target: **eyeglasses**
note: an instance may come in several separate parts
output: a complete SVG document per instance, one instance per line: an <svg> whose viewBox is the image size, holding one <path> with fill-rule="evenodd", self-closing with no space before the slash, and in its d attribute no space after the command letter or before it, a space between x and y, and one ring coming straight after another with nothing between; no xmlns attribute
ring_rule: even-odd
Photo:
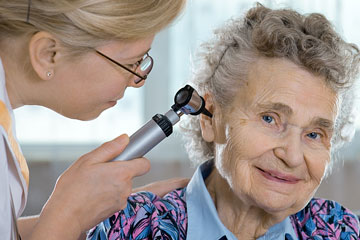
<svg viewBox="0 0 360 240"><path fill-rule="evenodd" d="M151 71L153 66L153 58L147 53L145 54L143 58L134 64L135 66L134 70L132 70L109 57L97 50L96 51L95 49L96 53L124 69L138 77L134 80L135 84L139 84L142 80L146 80L146 79L148 75Z"/></svg>

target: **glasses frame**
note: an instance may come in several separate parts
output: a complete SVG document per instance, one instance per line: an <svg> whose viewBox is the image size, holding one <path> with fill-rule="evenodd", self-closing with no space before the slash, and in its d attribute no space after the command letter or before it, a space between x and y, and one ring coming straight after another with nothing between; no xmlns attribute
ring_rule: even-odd
<svg viewBox="0 0 360 240"><path fill-rule="evenodd" d="M151 72L152 69L144 76L142 76L135 72L136 70L141 64L146 57L149 57L151 60L152 65L153 65L154 61L153 59L148 53L144 54L144 56L146 55L147 56L138 62L140 63L136 66L135 71L132 70L120 63L111 58L99 51L95 49L95 52L101 56L105 58L118 66L119 66L127 71L131 73L139 78L139 80L135 81L136 84L140 83L142 81L147 79L147 75ZM150 67L152 68L152 66Z"/></svg>

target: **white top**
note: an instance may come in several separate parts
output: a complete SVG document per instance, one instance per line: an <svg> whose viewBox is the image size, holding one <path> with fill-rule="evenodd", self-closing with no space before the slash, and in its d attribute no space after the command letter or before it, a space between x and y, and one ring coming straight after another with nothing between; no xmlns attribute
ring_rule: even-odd
<svg viewBox="0 0 360 240"><path fill-rule="evenodd" d="M5 74L1 59L0 60L0 235L2 240L11 239L12 233L15 226L13 226L12 206L11 193L12 196L16 218L20 217L25 207L27 197L29 173L27 165L16 138L15 124L13 112L7 93L5 85Z"/></svg>

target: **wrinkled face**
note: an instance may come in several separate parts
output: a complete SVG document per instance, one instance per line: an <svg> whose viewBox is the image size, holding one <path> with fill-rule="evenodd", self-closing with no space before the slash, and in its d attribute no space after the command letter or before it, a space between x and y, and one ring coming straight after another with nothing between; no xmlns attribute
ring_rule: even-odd
<svg viewBox="0 0 360 240"><path fill-rule="evenodd" d="M253 65L250 71L247 82L239 91L230 109L223 116L223 126L226 144L216 144L216 166L222 176L227 180L233 191L241 200L273 213L284 211L290 214L298 211L304 207L313 195L322 180L327 165L330 159L330 141L336 114L336 94L324 84L324 80L304 70L287 60L262 58Z"/></svg>
<svg viewBox="0 0 360 240"><path fill-rule="evenodd" d="M144 83L144 81L138 84L134 83L135 76L129 72L111 62L99 55L94 51L86 54L75 61L67 59L62 61L54 71L55 72L53 82L57 82L54 86L53 101L49 107L55 111L67 117L84 120L88 120L96 118L101 112L115 105L118 100L122 98L127 87L141 87ZM149 37L137 41L129 42L125 42L113 41L96 49L109 57L133 70L135 64L139 61L150 48L154 37Z"/></svg>

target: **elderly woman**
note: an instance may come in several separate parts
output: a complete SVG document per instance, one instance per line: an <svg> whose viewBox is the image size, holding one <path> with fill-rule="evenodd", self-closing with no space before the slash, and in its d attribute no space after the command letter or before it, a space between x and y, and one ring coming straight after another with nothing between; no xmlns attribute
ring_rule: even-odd
<svg viewBox="0 0 360 240"><path fill-rule="evenodd" d="M213 114L213 118L202 116L190 119L183 125L189 138L187 148L192 160L201 164L187 187L170 193L162 199L149 192L136 193L129 198L127 208L111 217L92 230L87 237L95 239L277 239L359 239L359 223L354 214L334 201L312 198L325 175L329 173L337 151L345 139L350 139L351 121L347 121L352 114L355 81L360 59L358 47L342 40L325 17L319 14L302 15L291 10L271 10L259 5L248 11L244 19L234 19L216 32L215 39L205 44L199 67L192 83L205 98L207 107Z"/></svg>

